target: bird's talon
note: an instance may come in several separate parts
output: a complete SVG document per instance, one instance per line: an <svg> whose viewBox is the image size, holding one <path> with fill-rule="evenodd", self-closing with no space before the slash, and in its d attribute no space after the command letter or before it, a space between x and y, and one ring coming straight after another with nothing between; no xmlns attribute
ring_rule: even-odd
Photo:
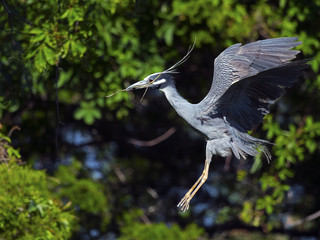
<svg viewBox="0 0 320 240"><path fill-rule="evenodd" d="M183 206L180 206L180 210L181 212L185 212L188 211L189 207L189 202L185 202L181 205Z"/></svg>
<svg viewBox="0 0 320 240"><path fill-rule="evenodd" d="M179 211L184 212L188 211L189 207L189 205L191 198L190 200L190 195L188 195L186 194L181 200L178 204L177 207L181 210Z"/></svg>
<svg viewBox="0 0 320 240"><path fill-rule="evenodd" d="M177 207L181 208L181 206L183 206L187 200L188 197L185 196L185 198L184 196L178 204Z"/></svg>

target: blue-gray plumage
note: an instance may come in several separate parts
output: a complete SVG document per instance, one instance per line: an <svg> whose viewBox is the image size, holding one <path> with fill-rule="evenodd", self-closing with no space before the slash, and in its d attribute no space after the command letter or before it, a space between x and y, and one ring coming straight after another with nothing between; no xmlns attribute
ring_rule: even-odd
<svg viewBox="0 0 320 240"><path fill-rule="evenodd" d="M192 49L188 52L186 56L173 66L162 72L151 74L144 79L128 87L127 91L142 88L157 88L162 91L176 112L192 126L207 137L205 168L201 176L180 202L177 206L183 211L188 210L190 201L198 190L207 179L210 162L213 155L228 156L232 154L239 159L257 155L260 148L269 160L271 156L265 145L267 141L255 138L246 133L262 121L263 117L269 113L269 106L285 92L285 88L291 87L301 73L309 67L306 60L295 61L291 62L299 52L291 49L301 44L296 37L288 37L262 40L244 45L236 44L223 51L214 61L214 75L210 91L204 99L197 104L191 104L177 92L172 74L175 73L174 68L186 61Z"/></svg>

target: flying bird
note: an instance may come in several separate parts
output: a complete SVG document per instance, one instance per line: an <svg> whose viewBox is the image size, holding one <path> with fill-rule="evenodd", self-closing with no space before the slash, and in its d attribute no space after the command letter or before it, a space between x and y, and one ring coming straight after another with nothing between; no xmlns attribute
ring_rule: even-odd
<svg viewBox="0 0 320 240"><path fill-rule="evenodd" d="M270 142L250 136L247 132L262 121L264 116L269 113L269 106L285 93L285 89L292 86L299 76L309 67L307 60L292 61L300 51L291 49L303 43L296 37L285 37L257 41L243 45L239 43L231 46L223 51L214 61L214 73L211 88L203 100L196 104L190 103L179 94L176 88L173 74L178 72L174 69L185 62L191 53L191 48L181 60L165 71L152 74L125 89L127 91L145 88L156 88L163 92L169 102L179 115L194 128L206 136L206 158L203 172L199 178L177 205L181 211L187 211L191 200L207 179L210 163L213 155L219 155L226 158L232 154L238 159L257 156L259 150L263 152L268 160L272 158L266 146Z"/></svg>

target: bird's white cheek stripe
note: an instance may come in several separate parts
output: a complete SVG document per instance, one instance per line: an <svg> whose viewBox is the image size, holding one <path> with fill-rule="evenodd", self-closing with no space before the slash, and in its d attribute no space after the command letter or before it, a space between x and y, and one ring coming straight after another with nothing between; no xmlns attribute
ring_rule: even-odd
<svg viewBox="0 0 320 240"><path fill-rule="evenodd" d="M156 81L152 84L157 85L158 85L163 83L167 81L165 79L161 79L157 81Z"/></svg>

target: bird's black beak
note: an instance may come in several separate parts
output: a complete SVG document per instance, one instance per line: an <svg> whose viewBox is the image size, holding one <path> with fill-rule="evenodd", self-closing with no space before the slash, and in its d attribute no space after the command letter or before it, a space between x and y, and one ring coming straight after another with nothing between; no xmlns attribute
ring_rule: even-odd
<svg viewBox="0 0 320 240"><path fill-rule="evenodd" d="M142 89L148 87L150 85L148 80L142 80L138 82L133 84L126 88L126 91L130 91L136 89Z"/></svg>

